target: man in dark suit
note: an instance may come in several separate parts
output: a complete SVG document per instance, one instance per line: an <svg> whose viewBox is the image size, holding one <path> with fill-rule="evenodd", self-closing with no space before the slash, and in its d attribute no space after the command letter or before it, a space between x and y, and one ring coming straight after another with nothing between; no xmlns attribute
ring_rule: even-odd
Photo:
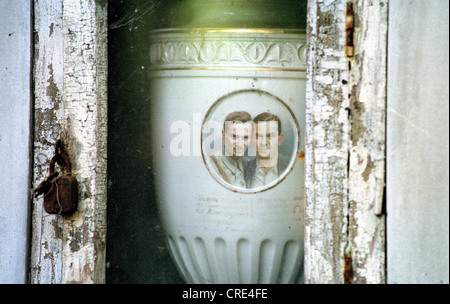
<svg viewBox="0 0 450 304"><path fill-rule="evenodd" d="M263 187L278 179L287 167L290 161L289 157L282 155L278 153L278 148L281 144L283 140L282 126L281 121L277 116L271 113L265 112L258 115L253 119L255 135L256 158L252 159L246 166L244 174L244 178L248 189Z"/></svg>

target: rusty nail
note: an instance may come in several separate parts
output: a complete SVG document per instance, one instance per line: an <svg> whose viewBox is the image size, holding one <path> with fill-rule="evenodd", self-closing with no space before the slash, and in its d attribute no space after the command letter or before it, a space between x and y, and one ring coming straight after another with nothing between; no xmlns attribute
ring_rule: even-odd
<svg viewBox="0 0 450 304"><path fill-rule="evenodd" d="M347 2L346 17L346 54L348 58L352 58L354 55L354 5L352 1L348 1L350 2Z"/></svg>

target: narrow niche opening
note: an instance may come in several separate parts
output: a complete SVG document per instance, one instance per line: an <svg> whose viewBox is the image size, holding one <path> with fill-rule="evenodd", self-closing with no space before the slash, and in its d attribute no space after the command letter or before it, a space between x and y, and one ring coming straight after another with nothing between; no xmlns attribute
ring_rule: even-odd
<svg viewBox="0 0 450 304"><path fill-rule="evenodd" d="M129 0L109 3L108 222L106 283L242 283L301 283L303 279L303 164L305 139L306 27L306 0L274 1L162 1Z"/></svg>

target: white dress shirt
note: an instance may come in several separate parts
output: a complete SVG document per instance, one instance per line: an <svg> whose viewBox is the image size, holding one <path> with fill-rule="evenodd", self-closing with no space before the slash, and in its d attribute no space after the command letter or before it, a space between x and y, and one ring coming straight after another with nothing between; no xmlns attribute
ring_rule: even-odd
<svg viewBox="0 0 450 304"><path fill-rule="evenodd" d="M252 187L255 188L262 187L267 185L278 179L278 169L276 165L270 169L267 173L264 173L261 168L258 161L257 160L257 165L254 177L253 178L253 182Z"/></svg>

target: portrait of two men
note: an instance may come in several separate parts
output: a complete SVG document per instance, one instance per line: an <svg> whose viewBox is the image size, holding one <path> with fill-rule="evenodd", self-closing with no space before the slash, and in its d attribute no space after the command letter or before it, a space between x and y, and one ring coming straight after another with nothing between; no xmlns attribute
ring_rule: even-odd
<svg viewBox="0 0 450 304"><path fill-rule="evenodd" d="M222 151L220 155L214 154L209 155L210 168L225 182L229 185L243 189L254 189L264 187L271 184L279 178L288 166L291 158L285 155L281 154L279 148L283 141L282 123L279 117L269 112L264 112L259 114L252 118L248 112L244 111L236 111L228 114L224 120L222 134ZM253 146L253 153L249 153L249 146Z"/></svg>

